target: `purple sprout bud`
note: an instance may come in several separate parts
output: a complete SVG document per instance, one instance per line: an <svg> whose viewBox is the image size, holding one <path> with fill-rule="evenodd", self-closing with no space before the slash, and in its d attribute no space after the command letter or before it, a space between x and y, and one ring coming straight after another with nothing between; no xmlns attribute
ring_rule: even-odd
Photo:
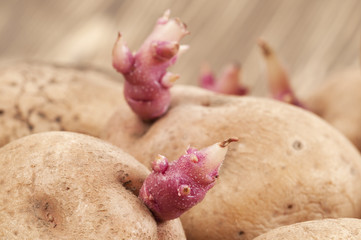
<svg viewBox="0 0 361 240"><path fill-rule="evenodd" d="M134 58L128 47L127 47L125 43L122 39L122 37L120 33L118 33L118 36L115 44L114 45L112 54L113 58L113 67L118 71L124 74L130 72L134 62Z"/></svg>
<svg viewBox="0 0 361 240"><path fill-rule="evenodd" d="M161 173L163 174L168 168L169 165L168 160L165 156L158 154L158 155L155 160L152 164L152 169L154 172Z"/></svg>
<svg viewBox="0 0 361 240"><path fill-rule="evenodd" d="M178 42L162 41L154 41L152 44L152 49L154 57L161 61L166 61L172 58L177 54L179 50L179 46Z"/></svg>
<svg viewBox="0 0 361 240"><path fill-rule="evenodd" d="M179 41L190 32L188 32L185 25L178 19L169 19L170 10L167 10L163 16L159 19L153 31L144 42L136 54L131 53L119 35L113 49L113 66L118 72L122 73L125 79L124 90L125 99L135 113L144 120L150 120L155 119L163 115L168 109L170 102L170 94L169 89L179 77L179 75L167 73L167 68L175 63L181 52L187 49L187 46L179 45Z"/></svg>
<svg viewBox="0 0 361 240"><path fill-rule="evenodd" d="M178 217L201 201L202 201L208 191L214 186L219 173L220 168L227 152L229 143L239 140L236 138L230 138L224 141L199 150L192 148L188 148L185 154L175 161L169 164L166 158L162 156L157 158L153 165L153 171L145 180L141 188L139 196L144 203L153 213L157 220L162 221L170 220Z"/></svg>
<svg viewBox="0 0 361 240"><path fill-rule="evenodd" d="M179 79L180 76L177 74L175 74L168 72L162 77L161 82L161 83L165 88L169 88L172 87L177 79Z"/></svg>
<svg viewBox="0 0 361 240"><path fill-rule="evenodd" d="M200 79L200 85L201 87L218 93L234 95L240 95L240 96L248 94L248 89L244 86L242 86L240 82L241 74L240 75L241 69L239 64L233 63L235 64L230 64L224 69L222 74L220 78L216 81L214 76L209 66L208 65L204 65L201 70Z"/></svg>

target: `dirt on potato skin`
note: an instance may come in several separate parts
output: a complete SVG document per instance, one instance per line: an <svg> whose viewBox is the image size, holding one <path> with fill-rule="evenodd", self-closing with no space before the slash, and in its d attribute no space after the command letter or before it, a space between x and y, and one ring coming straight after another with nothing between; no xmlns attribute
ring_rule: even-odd
<svg viewBox="0 0 361 240"><path fill-rule="evenodd" d="M235 97L216 94L193 87L185 86L173 86L172 91L172 104L168 112L161 118L151 123L144 123L135 116L128 107L123 105L111 119L103 137L114 144L124 148L149 167L159 151L171 161L177 159L189 145L199 149L232 136L240 138L238 143L231 145L221 170L219 179L214 188L207 195L203 201L181 217L188 239L223 239L226 235L228 239L251 239L273 228L297 222L328 217L361 217L361 156L354 146L336 130L314 114L296 107L273 100L250 97Z"/></svg>
<svg viewBox="0 0 361 240"><path fill-rule="evenodd" d="M157 223L151 213L136 195L149 172L146 167L117 147L92 137L80 134L67 132L47 132L32 135L13 141L0 149L0 239L152 239L156 240L175 239L185 240L184 232L179 219L174 220L163 223Z"/></svg>
<svg viewBox="0 0 361 240"><path fill-rule="evenodd" d="M94 136L99 136L108 119L114 112L118 105L123 103L122 84L116 81L108 74L97 70L87 69L80 69L70 66L60 66L38 62L10 62L0 64L0 147L13 140L34 133L49 131L70 131L82 133Z"/></svg>

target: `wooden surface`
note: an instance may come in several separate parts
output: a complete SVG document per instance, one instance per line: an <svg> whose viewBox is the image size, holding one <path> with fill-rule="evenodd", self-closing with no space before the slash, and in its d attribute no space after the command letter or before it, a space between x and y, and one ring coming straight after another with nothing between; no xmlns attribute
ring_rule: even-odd
<svg viewBox="0 0 361 240"><path fill-rule="evenodd" d="M266 39L276 50L286 65L297 92L302 95L317 87L329 73L351 67L359 67L361 24L361 0L355 0L184 0L124 0L72 1L68 0L56 1L25 0L21 1L0 1L0 60L19 59L31 59L84 66L90 65L104 68L115 74L111 67L111 50L118 31L122 33L130 48L135 51L152 29L157 18L168 8L172 11L172 16L178 16L187 24L191 34L185 37L182 43L189 44L191 48L183 55L171 71L182 74L178 84L196 84L200 66L205 60L218 72L225 64L234 61L241 62L243 69L243 82L251 88L253 95L263 95L267 93L265 81L265 66L256 42L259 37Z"/></svg>

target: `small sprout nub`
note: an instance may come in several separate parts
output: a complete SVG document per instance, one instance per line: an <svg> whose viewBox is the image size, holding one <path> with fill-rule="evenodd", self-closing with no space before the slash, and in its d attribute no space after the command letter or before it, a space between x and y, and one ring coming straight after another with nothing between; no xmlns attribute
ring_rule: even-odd
<svg viewBox="0 0 361 240"><path fill-rule="evenodd" d="M231 142L236 142L240 140L236 137L230 137L232 138L228 138L228 139L223 141L219 143L219 146L223 148L228 146Z"/></svg>
<svg viewBox="0 0 361 240"><path fill-rule="evenodd" d="M158 154L156 158L153 162L152 164L152 168L154 172L163 173L167 170L169 165L168 162L167 158L165 156Z"/></svg>
<svg viewBox="0 0 361 240"><path fill-rule="evenodd" d="M112 64L115 69L119 72L123 74L125 74L129 72L130 71L134 61L134 59L133 55L128 48L125 42L123 41L122 36L120 32L118 32L118 35L112 51Z"/></svg>
<svg viewBox="0 0 361 240"><path fill-rule="evenodd" d="M191 190L191 187L190 189L189 185L184 184L182 185L178 188L178 196L188 196L190 194Z"/></svg>
<svg viewBox="0 0 361 240"><path fill-rule="evenodd" d="M173 86L176 81L180 78L180 75L179 74L175 74L168 72L162 77L161 82L162 86L166 87L164 88L169 88Z"/></svg>
<svg viewBox="0 0 361 240"><path fill-rule="evenodd" d="M178 52L179 48L179 43L175 41L153 41L151 45L153 50L153 56L157 59L161 61L166 61L170 59L175 56Z"/></svg>
<svg viewBox="0 0 361 240"><path fill-rule="evenodd" d="M199 161L198 157L194 154L191 154L190 159L191 161L195 163L199 162Z"/></svg>
<svg viewBox="0 0 361 240"><path fill-rule="evenodd" d="M158 24L164 24L168 22L169 20L170 14L170 12L171 14L170 9L167 9L164 13L162 17L158 19Z"/></svg>

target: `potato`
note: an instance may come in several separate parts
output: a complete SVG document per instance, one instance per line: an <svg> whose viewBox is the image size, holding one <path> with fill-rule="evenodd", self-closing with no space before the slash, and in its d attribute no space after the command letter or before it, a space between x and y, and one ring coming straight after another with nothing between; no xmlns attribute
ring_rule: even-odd
<svg viewBox="0 0 361 240"><path fill-rule="evenodd" d="M99 135L105 124L114 111L116 106L124 101L122 94L122 85L103 73L93 70L79 70L69 67L61 67L48 64L36 63L17 62L3 64L0 68L0 146L20 137L34 133L53 130L58 130L73 131L95 136Z"/></svg>
<svg viewBox="0 0 361 240"><path fill-rule="evenodd" d="M298 239L307 240L315 240L313 239L322 240L337 239L341 240L348 239L361 239L361 220L353 218L342 218L338 219L329 219L309 221L295 224L274 229L254 239L257 240L280 240L284 239L291 240L300 240Z"/></svg>
<svg viewBox="0 0 361 240"><path fill-rule="evenodd" d="M172 102L169 110L164 116L153 122L143 122L125 105L121 105L110 121L103 137L114 144L120 146L148 166L157 153L161 153L170 160L176 159L188 145L200 148L231 136L239 137L239 142L231 145L219 175L218 183L210 191L203 201L181 217L188 239L251 239L271 229L284 225L313 219L347 217L361 217L361 156L352 144L335 129L313 114L296 107L273 100L248 97L236 97L220 95L193 87L175 86L172 89Z"/></svg>
<svg viewBox="0 0 361 240"><path fill-rule="evenodd" d="M158 224L151 213L140 200L137 196L139 190L145 178L150 172L141 164L132 157L121 150L96 138L80 134L67 132L47 132L32 135L13 141L0 149L0 239L167 239L186 239L179 219Z"/></svg>
<svg viewBox="0 0 361 240"><path fill-rule="evenodd" d="M338 73L329 78L321 88L304 100L307 107L335 127L342 133L361 151L361 110L358 104L361 103L361 74L360 70L351 70Z"/></svg>

